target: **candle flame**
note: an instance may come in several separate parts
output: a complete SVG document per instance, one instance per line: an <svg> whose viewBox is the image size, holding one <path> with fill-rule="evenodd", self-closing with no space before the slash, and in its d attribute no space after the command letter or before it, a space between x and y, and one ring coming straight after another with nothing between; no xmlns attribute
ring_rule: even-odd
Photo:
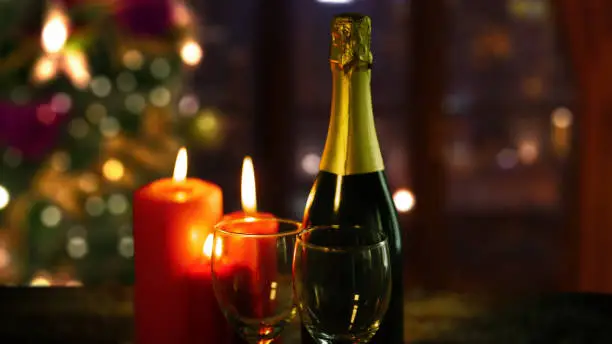
<svg viewBox="0 0 612 344"><path fill-rule="evenodd" d="M64 46L68 37L68 20L62 11L58 9L50 10L43 28L41 37L43 49L48 53L58 53Z"/></svg>
<svg viewBox="0 0 612 344"><path fill-rule="evenodd" d="M186 147L182 147L178 152L175 164L173 175L173 180L177 182L181 182L185 180L187 175L188 163L188 159Z"/></svg>
<svg viewBox="0 0 612 344"><path fill-rule="evenodd" d="M206 239L203 248L203 253L206 257L211 258L211 256L212 258L214 234L209 234ZM216 240L216 244L214 246L215 256L219 258L222 254L223 250L223 244L221 238L218 237Z"/></svg>
<svg viewBox="0 0 612 344"><path fill-rule="evenodd" d="M242 168L241 189L241 198L242 208L245 213L254 213L257 211L256 192L254 169L253 162L250 156L246 156L244 159Z"/></svg>

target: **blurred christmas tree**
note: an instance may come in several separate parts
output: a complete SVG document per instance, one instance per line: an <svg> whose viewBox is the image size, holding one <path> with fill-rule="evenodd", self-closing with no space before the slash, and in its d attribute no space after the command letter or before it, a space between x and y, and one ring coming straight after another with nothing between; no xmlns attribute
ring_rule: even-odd
<svg viewBox="0 0 612 344"><path fill-rule="evenodd" d="M185 72L200 62L203 53L195 37L195 25L191 11L183 3L167 0L50 1L0 1L0 157L0 283L44 285L49 283L64 284L131 283L133 279L131 221L131 194L134 189L156 178L170 174L180 143L173 128L190 126L178 125L174 110L180 97ZM180 105L184 112L193 113L198 109L195 99L183 98ZM196 120L183 116L184 121Z"/></svg>

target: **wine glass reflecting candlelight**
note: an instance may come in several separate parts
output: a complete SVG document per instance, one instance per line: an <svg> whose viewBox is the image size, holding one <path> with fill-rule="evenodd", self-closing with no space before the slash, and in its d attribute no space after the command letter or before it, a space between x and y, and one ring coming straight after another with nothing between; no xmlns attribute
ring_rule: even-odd
<svg viewBox="0 0 612 344"><path fill-rule="evenodd" d="M292 265L295 241L301 227L300 223L288 220L269 218L246 217L222 222L215 227L215 239L210 241L217 247L223 244L223 255L213 255L211 264L215 296L226 318L233 329L248 342L260 344L273 342L296 316L297 312L293 298ZM231 270L235 273L221 275L221 271L228 271L227 264L247 266L246 270Z"/></svg>
<svg viewBox="0 0 612 344"><path fill-rule="evenodd" d="M387 238L383 232L364 227L354 226L327 226L309 228L298 236L294 256L293 272L295 296L302 321L305 327L314 339L320 344L367 343L374 337L389 306L392 285L390 256Z"/></svg>

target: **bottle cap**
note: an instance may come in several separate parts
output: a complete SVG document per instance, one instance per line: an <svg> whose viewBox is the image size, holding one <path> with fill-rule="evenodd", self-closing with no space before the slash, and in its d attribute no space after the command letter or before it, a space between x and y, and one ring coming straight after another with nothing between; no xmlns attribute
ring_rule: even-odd
<svg viewBox="0 0 612 344"><path fill-rule="evenodd" d="M371 50L371 21L370 17L356 13L345 13L334 16L331 26L331 34L332 38L330 48L330 61L337 64L343 68L361 62L371 66L373 60L373 56Z"/></svg>

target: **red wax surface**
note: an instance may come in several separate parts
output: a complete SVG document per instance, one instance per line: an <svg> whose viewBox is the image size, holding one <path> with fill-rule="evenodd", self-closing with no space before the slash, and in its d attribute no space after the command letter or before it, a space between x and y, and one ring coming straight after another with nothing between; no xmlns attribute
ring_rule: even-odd
<svg viewBox="0 0 612 344"><path fill-rule="evenodd" d="M271 282L275 281L276 273L276 240L272 238L261 240L246 238L239 243L242 247L242 259L237 260L237 257L233 257L233 261L238 262L242 265L249 268L252 288L252 296L254 299L250 303L253 308L254 316L264 317L273 315L273 303L269 299ZM223 220L228 221L245 219L245 222L232 222L227 225L231 228L225 228L226 231L238 233L261 234L273 234L278 232L279 228L278 223L274 221L255 221L259 219L267 220L277 218L273 215L268 213L249 213L241 211L237 211L224 216ZM256 220L252 222L248 222L249 217Z"/></svg>
<svg viewBox="0 0 612 344"><path fill-rule="evenodd" d="M133 227L135 251L135 319L137 344L180 344L227 343L232 334L220 312L213 293L210 272L210 259L203 255L204 242L222 216L222 191L218 186L198 179L188 179L179 183L168 178L151 183L134 193L134 206ZM227 269L228 274L236 266Z"/></svg>

